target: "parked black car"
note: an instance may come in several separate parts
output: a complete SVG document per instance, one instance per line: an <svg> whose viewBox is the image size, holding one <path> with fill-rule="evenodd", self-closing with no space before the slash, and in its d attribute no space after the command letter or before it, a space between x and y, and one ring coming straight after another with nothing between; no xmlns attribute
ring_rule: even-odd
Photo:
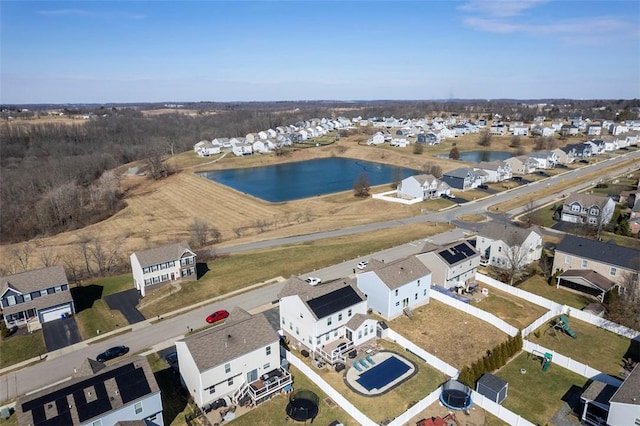
<svg viewBox="0 0 640 426"><path fill-rule="evenodd" d="M116 346L108 349L104 352L100 354L95 359L100 362L105 362L112 359L125 355L129 352L129 348L125 346Z"/></svg>
<svg viewBox="0 0 640 426"><path fill-rule="evenodd" d="M478 185L478 188L481 189L487 190L489 188L488 185L484 184Z"/></svg>

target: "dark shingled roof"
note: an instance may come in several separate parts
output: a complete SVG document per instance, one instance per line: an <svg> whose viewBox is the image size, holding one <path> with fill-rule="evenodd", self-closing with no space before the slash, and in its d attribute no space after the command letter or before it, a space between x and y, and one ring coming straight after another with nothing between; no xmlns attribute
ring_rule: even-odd
<svg viewBox="0 0 640 426"><path fill-rule="evenodd" d="M7 288L11 288L18 291L23 294L48 288L56 285L69 284L64 270L62 266L52 266L28 271L8 276L0 277L0 295L4 293Z"/></svg>
<svg viewBox="0 0 640 426"><path fill-rule="evenodd" d="M141 267L147 267L174 260L180 259L186 251L193 253L186 242L180 242L149 249L135 252L135 255L140 263Z"/></svg>
<svg viewBox="0 0 640 426"><path fill-rule="evenodd" d="M567 234L560 243L556 246L556 252L561 252L577 256L602 263L618 266L633 270L640 268L640 251L630 248L619 246L614 243L607 243L583 238Z"/></svg>
<svg viewBox="0 0 640 426"><path fill-rule="evenodd" d="M604 291L609 290L616 284L610 280L597 272L592 270L568 270L562 274L558 277L573 282L579 283L579 281L575 281L576 278L585 280L599 288Z"/></svg>
<svg viewBox="0 0 640 426"><path fill-rule="evenodd" d="M398 288L412 281L414 281L432 273L421 261L414 256L404 258L388 263L372 261L364 271L374 271L376 274L390 290Z"/></svg>
<svg viewBox="0 0 640 426"><path fill-rule="evenodd" d="M615 393L609 402L623 403L627 404L640 405L640 362L632 371Z"/></svg>

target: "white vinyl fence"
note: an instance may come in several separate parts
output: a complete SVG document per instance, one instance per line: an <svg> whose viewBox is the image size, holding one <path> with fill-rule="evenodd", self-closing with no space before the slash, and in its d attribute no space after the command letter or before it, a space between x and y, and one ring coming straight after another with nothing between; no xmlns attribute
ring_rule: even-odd
<svg viewBox="0 0 640 426"><path fill-rule="evenodd" d="M472 391L472 398L473 404L482 408L512 426L533 426L535 425L517 414L507 409L475 391Z"/></svg>
<svg viewBox="0 0 640 426"><path fill-rule="evenodd" d="M501 319L492 314L456 299L452 297L437 291L430 291L430 297L438 301L446 304L482 320L492 325L511 336L515 336L519 330Z"/></svg>
<svg viewBox="0 0 640 426"><path fill-rule="evenodd" d="M411 407L388 424L388 426L400 426L405 425L415 416L427 408L432 404L438 400L441 392L441 388L438 388L421 400Z"/></svg>
<svg viewBox="0 0 640 426"><path fill-rule="evenodd" d="M393 330L388 328L388 339L393 341L402 347L421 358L429 365L448 376L453 378L457 378L460 372L454 367L443 361L415 344Z"/></svg>

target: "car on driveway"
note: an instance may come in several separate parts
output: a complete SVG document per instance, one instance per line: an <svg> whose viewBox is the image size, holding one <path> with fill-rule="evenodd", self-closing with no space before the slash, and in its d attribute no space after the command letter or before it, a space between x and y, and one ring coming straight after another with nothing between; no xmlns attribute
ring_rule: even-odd
<svg viewBox="0 0 640 426"><path fill-rule="evenodd" d="M104 352L100 354L96 357L96 360L103 363L107 361L124 355L129 352L129 348L125 346L116 346L108 349Z"/></svg>
<svg viewBox="0 0 640 426"><path fill-rule="evenodd" d="M178 359L177 352L172 352L165 356L165 362L171 367L175 370L178 371Z"/></svg>
<svg viewBox="0 0 640 426"><path fill-rule="evenodd" d="M366 268L368 266L369 262L368 260L363 260L357 264L357 269L362 270Z"/></svg>
<svg viewBox="0 0 640 426"><path fill-rule="evenodd" d="M452 194L443 193L441 196L443 198L447 199L452 200L456 198L456 196Z"/></svg>
<svg viewBox="0 0 640 426"><path fill-rule="evenodd" d="M477 188L481 189L488 190L489 188L487 184L482 184L477 186L479 187Z"/></svg>
<svg viewBox="0 0 640 426"><path fill-rule="evenodd" d="M229 312L225 310L219 310L206 317L206 322L210 324L212 324L221 321L225 319L229 316Z"/></svg>
<svg viewBox="0 0 640 426"><path fill-rule="evenodd" d="M313 286L320 284L322 281L320 278L316 277L307 277L305 280L307 283Z"/></svg>

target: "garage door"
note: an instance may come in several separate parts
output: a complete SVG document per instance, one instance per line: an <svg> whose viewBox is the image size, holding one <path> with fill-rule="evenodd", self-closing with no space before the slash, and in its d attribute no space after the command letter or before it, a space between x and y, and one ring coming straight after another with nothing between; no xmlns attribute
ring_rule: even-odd
<svg viewBox="0 0 640 426"><path fill-rule="evenodd" d="M42 317L42 322L47 322L59 319L66 313L71 313L70 305L63 305L65 306L58 307L50 310L40 311L41 319Z"/></svg>

